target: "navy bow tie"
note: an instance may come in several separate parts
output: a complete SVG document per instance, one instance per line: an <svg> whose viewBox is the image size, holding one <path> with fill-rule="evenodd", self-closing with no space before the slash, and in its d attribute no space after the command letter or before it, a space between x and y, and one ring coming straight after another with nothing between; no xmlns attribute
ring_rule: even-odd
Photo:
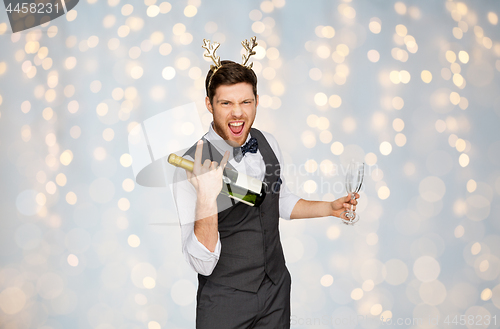
<svg viewBox="0 0 500 329"><path fill-rule="evenodd" d="M258 143L257 139L252 137L248 142L241 147L237 147L233 148L233 151L234 159L239 163L242 159L246 152L255 153L256 153L258 149Z"/></svg>

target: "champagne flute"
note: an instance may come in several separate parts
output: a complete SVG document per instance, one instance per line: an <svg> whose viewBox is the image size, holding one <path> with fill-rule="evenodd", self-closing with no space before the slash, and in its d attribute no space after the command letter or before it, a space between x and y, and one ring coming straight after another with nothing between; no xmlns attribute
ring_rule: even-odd
<svg viewBox="0 0 500 329"><path fill-rule="evenodd" d="M360 190L363 182L364 174L364 162L355 162L353 159L347 168L346 179L346 183L345 183L347 194L351 195L351 199L355 199L355 193L358 193ZM351 209L345 211L341 214L341 218L344 224L348 225L352 225L358 221L360 217L356 212L352 210L352 204Z"/></svg>

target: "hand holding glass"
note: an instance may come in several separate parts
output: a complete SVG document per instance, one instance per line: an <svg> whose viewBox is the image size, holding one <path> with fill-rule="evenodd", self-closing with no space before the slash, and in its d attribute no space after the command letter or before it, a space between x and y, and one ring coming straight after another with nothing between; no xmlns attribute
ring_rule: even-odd
<svg viewBox="0 0 500 329"><path fill-rule="evenodd" d="M351 199L355 199L355 194L359 192L361 188L363 182L364 174L364 162L359 162L351 161L347 168L346 179L346 183L345 183L347 194L351 195ZM359 215L354 212L351 204L351 209L345 211L341 214L341 218L343 222L347 225L352 225L359 220Z"/></svg>

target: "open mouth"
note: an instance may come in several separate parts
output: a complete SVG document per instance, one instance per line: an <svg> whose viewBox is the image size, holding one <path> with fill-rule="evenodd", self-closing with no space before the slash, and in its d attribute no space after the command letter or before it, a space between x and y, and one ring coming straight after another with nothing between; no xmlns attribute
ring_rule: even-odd
<svg viewBox="0 0 500 329"><path fill-rule="evenodd" d="M235 122L230 122L228 125L229 128L231 132L234 136L239 136L242 134L244 126L244 122L242 121L237 121Z"/></svg>

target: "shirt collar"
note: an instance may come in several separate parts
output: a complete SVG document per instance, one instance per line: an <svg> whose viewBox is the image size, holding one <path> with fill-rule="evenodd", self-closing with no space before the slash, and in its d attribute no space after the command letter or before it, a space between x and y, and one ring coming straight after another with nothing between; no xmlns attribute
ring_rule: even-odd
<svg viewBox="0 0 500 329"><path fill-rule="evenodd" d="M225 151L229 151L230 153L230 158L233 158L233 147L226 142L213 128L213 121L210 125L209 130L205 137L209 142L213 144L220 153L224 155ZM251 137L250 133L249 133L245 142L243 145L248 142Z"/></svg>

